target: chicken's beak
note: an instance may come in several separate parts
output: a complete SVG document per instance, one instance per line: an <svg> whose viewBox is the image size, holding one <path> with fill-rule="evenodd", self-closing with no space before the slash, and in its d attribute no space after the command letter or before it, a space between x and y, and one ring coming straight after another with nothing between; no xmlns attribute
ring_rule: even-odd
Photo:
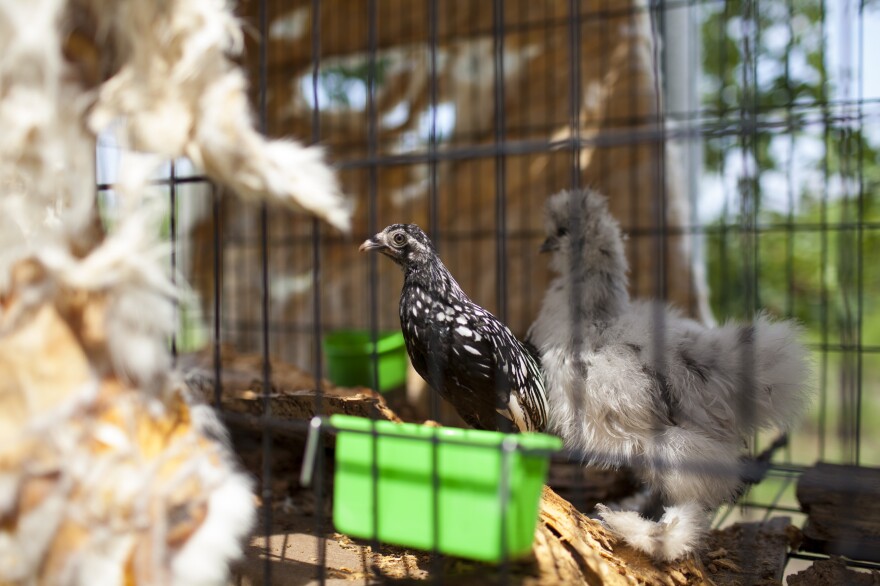
<svg viewBox="0 0 880 586"><path fill-rule="evenodd" d="M559 246L559 242L557 238L550 236L543 242L539 250L540 253L546 253L558 250Z"/></svg>
<svg viewBox="0 0 880 586"><path fill-rule="evenodd" d="M377 234L377 235L364 241L359 247L360 252L367 251L385 248L386 245L384 243L381 239L381 234Z"/></svg>

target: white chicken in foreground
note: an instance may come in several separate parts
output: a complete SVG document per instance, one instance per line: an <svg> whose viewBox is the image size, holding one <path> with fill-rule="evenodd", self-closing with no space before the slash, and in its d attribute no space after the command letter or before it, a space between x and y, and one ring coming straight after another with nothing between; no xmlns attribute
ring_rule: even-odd
<svg viewBox="0 0 880 586"><path fill-rule="evenodd" d="M635 466L649 488L658 493L664 510L660 520L648 520L634 511L615 511L599 506L600 514L607 526L630 544L659 560L674 560L694 550L708 527L711 513L725 501L734 497L741 485L741 458L748 437L759 428L788 428L808 406L808 355L798 340L800 329L791 321L774 321L762 314L748 324L729 323L716 328L707 328L659 302L629 300L627 289L627 264L619 225L608 211L605 197L589 190L563 191L549 199L546 208L546 240L541 250L552 253L551 266L559 275L547 289L538 318L529 330L528 341L540 352L548 398L550 431L562 436L568 449L581 454L587 463L608 466Z"/></svg>

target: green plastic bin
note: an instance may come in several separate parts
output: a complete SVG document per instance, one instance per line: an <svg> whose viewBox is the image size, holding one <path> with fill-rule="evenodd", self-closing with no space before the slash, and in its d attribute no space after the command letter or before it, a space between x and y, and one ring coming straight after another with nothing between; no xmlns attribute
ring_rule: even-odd
<svg viewBox="0 0 880 586"><path fill-rule="evenodd" d="M338 429L334 491L333 518L337 530L352 536L369 539L374 537L383 542L432 551L434 536L434 501L432 477L432 436L437 436L438 489L437 500L438 537L437 549L442 553L487 562L501 562L504 558L503 529L507 536L507 556L514 559L531 551L541 491L549 467L548 456L563 446L559 438L542 434L505 434L487 431L429 427L413 424L401 424L333 414L329 422ZM503 505L502 460L508 458L508 503ZM515 446L542 451L531 453L514 450L502 453L502 442L509 449ZM373 480L373 441L378 442L375 448L377 480ZM378 519L374 520L373 487L377 489L376 511ZM372 427L384 436L375 436L369 433Z"/></svg>
<svg viewBox="0 0 880 586"><path fill-rule="evenodd" d="M329 378L337 386L372 386L374 380L373 341L372 332L365 330L341 330L325 334L323 340L323 348L326 359ZM379 332L375 346L378 360L378 390L382 392L404 385L406 380L407 364L407 356L403 334L399 331Z"/></svg>

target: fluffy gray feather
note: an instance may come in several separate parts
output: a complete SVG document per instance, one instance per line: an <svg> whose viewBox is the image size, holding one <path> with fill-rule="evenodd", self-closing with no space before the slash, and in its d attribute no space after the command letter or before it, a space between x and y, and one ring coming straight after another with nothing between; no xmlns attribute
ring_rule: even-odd
<svg viewBox="0 0 880 586"><path fill-rule="evenodd" d="M599 510L606 524L628 542L658 559L673 560L693 550L709 523L710 512L735 496L741 484L741 457L747 437L760 428L789 428L808 405L808 354L798 340L800 329L793 321L775 321L763 314L746 324L729 323L715 328L704 327L661 302L630 300L627 291L627 264L619 225L609 213L604 196L589 190L563 191L551 197L546 204L546 240L541 250L552 252L550 267L559 274L546 291L540 313L527 338L539 351L545 375L550 430L562 436L568 449L582 454L586 463L610 466L631 465L639 469L646 484L660 494L665 511L659 521L648 520L631 511Z"/></svg>

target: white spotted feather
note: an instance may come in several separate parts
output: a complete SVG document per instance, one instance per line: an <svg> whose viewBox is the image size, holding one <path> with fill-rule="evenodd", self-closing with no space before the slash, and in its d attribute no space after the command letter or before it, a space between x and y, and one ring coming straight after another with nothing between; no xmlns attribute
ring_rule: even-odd
<svg viewBox="0 0 880 586"><path fill-rule="evenodd" d="M538 431L544 429L547 410L540 367L523 345L500 321L468 298L440 260L426 235L415 225L393 224L361 245L362 250L377 250L390 257L404 269L404 286L401 294L399 314L408 352L415 369L438 393L452 404L466 422L475 427L487 429L511 428L522 431Z"/></svg>

